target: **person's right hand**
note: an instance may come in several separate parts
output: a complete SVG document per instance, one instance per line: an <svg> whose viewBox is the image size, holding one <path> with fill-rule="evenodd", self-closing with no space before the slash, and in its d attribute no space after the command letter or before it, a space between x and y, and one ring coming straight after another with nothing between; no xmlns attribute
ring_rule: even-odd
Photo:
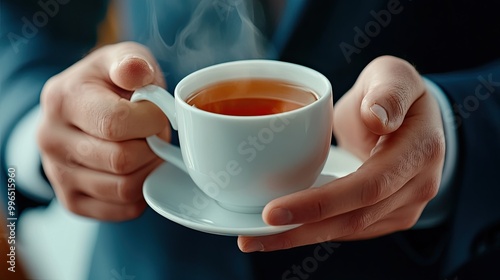
<svg viewBox="0 0 500 280"><path fill-rule="evenodd" d="M132 103L128 100L134 90L148 84L154 84L165 87L164 78L155 59L145 47L135 43L128 42L106 46L96 50L66 70L50 79L43 88L41 97L42 119L38 132L38 143L41 151L44 170L53 187L60 202L71 211L77 214L102 220L115 221L128 220L139 216L147 206L142 195L142 184L147 175L162 162L149 148L144 138L151 135L161 133L164 138L169 138L170 132L168 121L160 110L149 102Z"/></svg>

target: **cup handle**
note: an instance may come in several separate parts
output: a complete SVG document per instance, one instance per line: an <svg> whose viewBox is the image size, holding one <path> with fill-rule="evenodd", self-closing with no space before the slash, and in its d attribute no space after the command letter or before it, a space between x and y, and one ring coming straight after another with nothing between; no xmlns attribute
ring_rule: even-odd
<svg viewBox="0 0 500 280"><path fill-rule="evenodd" d="M153 85L148 85L135 91L131 97L130 102L148 101L151 102L162 110L169 120L173 129L178 130L177 119L177 115L175 109L175 99L171 94L159 86ZM155 135L153 135L146 138L147 143L154 153L164 160L169 162L187 173L187 169L182 157L181 149L163 140Z"/></svg>

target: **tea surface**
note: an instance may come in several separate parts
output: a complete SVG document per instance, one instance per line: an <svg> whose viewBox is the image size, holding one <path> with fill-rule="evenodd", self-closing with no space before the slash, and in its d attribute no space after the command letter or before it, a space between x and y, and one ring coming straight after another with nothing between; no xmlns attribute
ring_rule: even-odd
<svg viewBox="0 0 500 280"><path fill-rule="evenodd" d="M267 79L237 79L235 80L223 81L210 85L203 89L192 94L186 101L189 105L209 112L226 115L241 116L257 116L275 114L294 110L305 106L317 100L317 95L310 89L279 80Z"/></svg>

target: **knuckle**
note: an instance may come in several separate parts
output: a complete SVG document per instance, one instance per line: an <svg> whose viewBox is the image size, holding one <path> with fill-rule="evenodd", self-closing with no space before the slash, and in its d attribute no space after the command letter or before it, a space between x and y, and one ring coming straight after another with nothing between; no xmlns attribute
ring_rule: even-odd
<svg viewBox="0 0 500 280"><path fill-rule="evenodd" d="M399 230L407 230L413 228L417 222L420 216L421 215L409 215L407 216L406 216L399 221Z"/></svg>
<svg viewBox="0 0 500 280"><path fill-rule="evenodd" d="M67 182L67 171L65 167L57 164L51 164L48 172L47 175L51 181L57 184L58 185L62 185ZM66 192L66 188L60 187L62 188L60 188L64 195Z"/></svg>
<svg viewBox="0 0 500 280"><path fill-rule="evenodd" d="M56 91L59 79L58 80L58 76L52 76L46 81L42 88L41 94L42 98L41 101L46 101L50 100L51 95L53 95ZM48 95L50 97L45 97Z"/></svg>
<svg viewBox="0 0 500 280"><path fill-rule="evenodd" d="M138 204L131 205L131 206L127 208L127 213L125 218L128 219L134 219L139 217L144 211L146 207L145 205L141 203L136 203Z"/></svg>
<svg viewBox="0 0 500 280"><path fill-rule="evenodd" d="M104 114L101 118L99 128L99 133L102 138L109 140L114 140L116 137L118 129L117 127L118 125L112 113L104 113Z"/></svg>
<svg viewBox="0 0 500 280"><path fill-rule="evenodd" d="M109 165L113 173L117 174L124 175L131 171L130 164L128 160L127 151L120 145L114 149L109 155Z"/></svg>
<svg viewBox="0 0 500 280"><path fill-rule="evenodd" d="M288 237L283 237L280 241L281 244L278 247L282 249L287 249L294 248L296 246L294 241L290 238Z"/></svg>
<svg viewBox="0 0 500 280"><path fill-rule="evenodd" d="M370 225L370 216L367 211L361 210L360 210L351 214L349 218L345 227L346 234L349 235L361 232Z"/></svg>
<svg viewBox="0 0 500 280"><path fill-rule="evenodd" d="M116 190L116 195L119 200L125 203L131 203L136 201L137 199L137 192L133 185L129 184L129 180L127 180L127 177L121 177L116 180L115 186Z"/></svg>
<svg viewBox="0 0 500 280"><path fill-rule="evenodd" d="M403 59L392 56L380 56L374 60L375 64L382 66L387 71L392 74L394 78L389 85L379 85L387 94L387 102L388 108L393 115L397 117L403 117L405 114L407 109L411 106L414 94L423 90L423 81L413 65ZM380 69L376 67L375 69Z"/></svg>
<svg viewBox="0 0 500 280"><path fill-rule="evenodd" d="M431 200L437 195L439 188L440 182L439 178L435 177L433 177L425 182L421 187L416 190L418 190L417 197L418 200L423 202L427 202Z"/></svg>
<svg viewBox="0 0 500 280"><path fill-rule="evenodd" d="M103 115L100 120L99 131L100 136L105 139L108 140L114 140L118 139L121 134L120 130L122 125L118 120L115 113L111 110L108 111L103 113Z"/></svg>
<svg viewBox="0 0 500 280"><path fill-rule="evenodd" d="M403 170L402 174L413 173L420 170L426 166L430 164L434 164L437 162L442 162L444 158L445 152L445 142L443 134L432 130L424 133L422 137L412 141L411 146L402 156L401 165L404 166Z"/></svg>
<svg viewBox="0 0 500 280"><path fill-rule="evenodd" d="M394 116L399 117L404 117L406 110L409 106L410 100L409 101L408 91L409 91L408 87L403 84L396 83L388 94L387 99L389 107L390 112L394 114Z"/></svg>
<svg viewBox="0 0 500 280"><path fill-rule="evenodd" d="M59 75L56 75L47 80L43 87L41 91L40 100L40 104L42 108L43 106L44 111L50 114L59 115L62 109L61 109L63 101L65 91L63 90L64 86Z"/></svg>
<svg viewBox="0 0 500 280"><path fill-rule="evenodd" d="M126 119L129 113L129 109L124 100L122 99L113 107L103 111L100 121L100 124L98 129L101 137L107 140L120 140L124 136L127 122Z"/></svg>
<svg viewBox="0 0 500 280"><path fill-rule="evenodd" d="M317 220L323 220L325 217L324 209L325 209L323 200L320 200L318 201L312 205L314 215L313 213L313 215L316 219Z"/></svg>
<svg viewBox="0 0 500 280"><path fill-rule="evenodd" d="M78 206L78 195L77 195L74 193L68 192L70 193L65 193L63 190L63 194L64 198L60 200L62 201L61 202L66 209L71 212L78 215L84 216L84 213L83 213L81 208L79 207Z"/></svg>
<svg viewBox="0 0 500 280"><path fill-rule="evenodd" d="M52 133L48 133L49 126L45 123L47 122L42 122L39 127L37 133L37 142L40 149L42 153L51 154L52 154L58 150L59 148L55 143Z"/></svg>
<svg viewBox="0 0 500 280"><path fill-rule="evenodd" d="M387 189L389 185L389 177L385 174L381 174L378 176L376 176L368 180L366 185L361 189L361 203L366 206L372 205L378 202L383 199Z"/></svg>
<svg viewBox="0 0 500 280"><path fill-rule="evenodd" d="M445 154L445 140L442 131L438 131L440 132L432 132L426 139L423 144L423 148L429 160L434 161L443 159Z"/></svg>
<svg viewBox="0 0 500 280"><path fill-rule="evenodd" d="M41 105L45 107L51 104L52 103L48 101L50 100L52 101L51 95L55 94L54 93L54 83L55 77L52 77L48 79L43 86L41 92L40 101Z"/></svg>
<svg viewBox="0 0 500 280"><path fill-rule="evenodd" d="M46 158L43 162L44 164L44 169L57 197L63 202L67 201L76 202L77 193L73 184L72 171L69 167L62 164L49 161L48 162Z"/></svg>
<svg viewBox="0 0 500 280"><path fill-rule="evenodd" d="M78 215L82 215L79 208L76 205L76 204L71 201L66 201L66 203L64 205L67 210L73 213Z"/></svg>

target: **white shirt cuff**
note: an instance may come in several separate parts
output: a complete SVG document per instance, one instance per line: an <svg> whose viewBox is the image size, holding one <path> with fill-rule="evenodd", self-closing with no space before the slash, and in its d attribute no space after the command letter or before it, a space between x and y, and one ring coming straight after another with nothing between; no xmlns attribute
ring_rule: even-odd
<svg viewBox="0 0 500 280"><path fill-rule="evenodd" d="M36 132L40 117L40 107L36 106L20 120L7 141L6 152L6 162L9 167L15 167L17 175L16 178L17 182L16 186L24 194L33 199L41 201L50 201L54 196L54 191L46 181L41 173L40 168L41 164L39 150L36 141Z"/></svg>

